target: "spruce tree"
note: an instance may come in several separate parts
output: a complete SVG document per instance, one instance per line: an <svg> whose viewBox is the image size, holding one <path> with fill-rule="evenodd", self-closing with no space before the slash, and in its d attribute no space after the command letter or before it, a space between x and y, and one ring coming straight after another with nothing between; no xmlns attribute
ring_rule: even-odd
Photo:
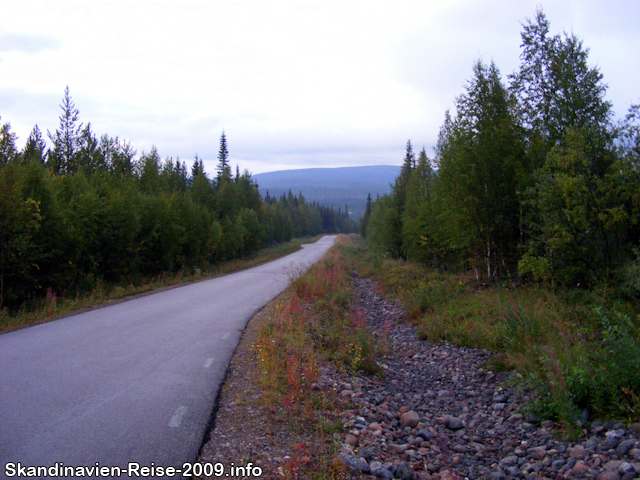
<svg viewBox="0 0 640 480"><path fill-rule="evenodd" d="M220 146L219 150L218 157L219 162L217 167L218 175L218 181L225 179L229 179L231 176L229 163L228 159L229 155L227 144L226 135L223 129L220 140Z"/></svg>
<svg viewBox="0 0 640 480"><path fill-rule="evenodd" d="M29 163L34 162L42 164L45 162L46 156L45 152L46 145L38 125L35 125L27 140L24 148L22 152L22 161L25 163Z"/></svg>

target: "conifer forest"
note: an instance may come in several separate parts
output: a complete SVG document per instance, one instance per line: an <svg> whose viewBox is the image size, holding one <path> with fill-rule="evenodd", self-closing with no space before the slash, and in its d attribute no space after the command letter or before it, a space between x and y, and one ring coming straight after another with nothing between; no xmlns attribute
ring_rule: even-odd
<svg viewBox="0 0 640 480"><path fill-rule="evenodd" d="M58 129L47 132L50 146L36 124L21 151L16 146L17 138L8 121L0 124L0 309L17 310L46 295L74 296L92 290L98 282L135 284L145 278L185 270L205 269L219 262L243 257L263 247L301 237L324 233L351 232L358 229L346 212L306 202L302 194L289 192L279 198L259 196L258 186L248 171L232 170L229 161L229 148L225 132L221 134L216 175L212 178L205 172L203 161L196 156L190 171L181 159L162 158L155 147L138 155L130 143L106 134L98 137L89 123L83 124L67 86L62 102Z"/></svg>

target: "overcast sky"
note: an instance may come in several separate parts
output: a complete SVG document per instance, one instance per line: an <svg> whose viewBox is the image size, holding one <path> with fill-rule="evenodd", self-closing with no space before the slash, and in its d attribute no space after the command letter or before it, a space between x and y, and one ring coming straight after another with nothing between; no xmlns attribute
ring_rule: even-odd
<svg viewBox="0 0 640 480"><path fill-rule="evenodd" d="M406 141L410 138L416 151L424 146L431 157L443 116L470 77L474 60L494 61L505 77L519 66L521 26L541 5L551 23L551 34L574 31L590 49L590 64L601 68L616 115L622 117L631 104L640 102L640 1L472 0L458 1L298 0L116 1L83 0L78 2L21 0L3 4L0 21L0 121L10 122L21 147L35 124L44 132L56 130L64 88L68 85L82 122L91 122L95 133L128 139L139 154L156 145L162 157L179 157L190 165L196 153L205 160L207 171L214 172L221 131L226 131L232 164L255 173L292 168L386 164L401 164Z"/></svg>

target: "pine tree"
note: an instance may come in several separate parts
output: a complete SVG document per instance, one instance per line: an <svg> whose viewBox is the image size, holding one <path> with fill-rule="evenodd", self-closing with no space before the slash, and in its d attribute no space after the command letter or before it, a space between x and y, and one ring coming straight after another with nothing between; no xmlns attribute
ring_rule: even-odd
<svg viewBox="0 0 640 480"><path fill-rule="evenodd" d="M79 116L79 112L72 100L67 86L64 93L63 102L60 106L63 112L59 118L60 124L55 133L48 132L48 136L54 144L53 149L48 155L47 164L55 173L74 173L77 168L77 152L81 145L81 141L82 123L78 124Z"/></svg>

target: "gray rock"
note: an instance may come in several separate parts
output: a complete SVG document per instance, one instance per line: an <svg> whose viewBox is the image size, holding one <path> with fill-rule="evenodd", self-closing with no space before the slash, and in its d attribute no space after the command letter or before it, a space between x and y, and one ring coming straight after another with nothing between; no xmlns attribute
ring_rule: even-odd
<svg viewBox="0 0 640 480"><path fill-rule="evenodd" d="M588 450L593 450L594 452L597 448L598 444L598 440L596 438L592 438L583 443L584 448Z"/></svg>
<svg viewBox="0 0 640 480"><path fill-rule="evenodd" d="M510 455L500 460L499 464L501 465L508 466L513 466L518 464L518 457L515 455Z"/></svg>
<svg viewBox="0 0 640 480"><path fill-rule="evenodd" d="M374 455L374 451L372 449L368 448L360 448L357 453L360 457L364 458L367 462L371 462L372 459Z"/></svg>
<svg viewBox="0 0 640 480"><path fill-rule="evenodd" d="M398 467L397 471L395 473L395 477L401 480L416 480L416 476L414 471L412 467L406 462L402 462Z"/></svg>
<svg viewBox="0 0 640 480"><path fill-rule="evenodd" d="M631 464L627 462L624 462L619 465L618 469L619 473L624 474L631 472L635 473L635 469L634 468Z"/></svg>
<svg viewBox="0 0 640 480"><path fill-rule="evenodd" d="M433 435L427 430L422 429L417 432L417 436L423 439L428 441L432 439L433 437Z"/></svg>
<svg viewBox="0 0 640 480"><path fill-rule="evenodd" d="M627 455L635 446L636 441L633 439L628 439L630 440L625 440L619 443L616 449L617 452L622 455Z"/></svg>
<svg viewBox="0 0 640 480"><path fill-rule="evenodd" d="M371 475L373 475L377 477L385 479L392 480L394 479L394 475L388 470L383 468L380 468L376 469L371 469L370 471Z"/></svg>
<svg viewBox="0 0 640 480"><path fill-rule="evenodd" d="M369 473L370 471L370 467L364 459L351 456L342 452L338 455L348 467L353 470L358 472Z"/></svg>
<svg viewBox="0 0 640 480"><path fill-rule="evenodd" d="M612 449L616 449L621 441L617 437L612 435L613 436L607 436L607 437L602 444L603 448L607 450Z"/></svg>
<svg viewBox="0 0 640 480"><path fill-rule="evenodd" d="M511 477L518 477L521 473L521 472L517 467L513 466L512 467L508 467L506 473L507 474Z"/></svg>
<svg viewBox="0 0 640 480"><path fill-rule="evenodd" d="M383 465L383 469L385 469L389 471L394 475L397 469L397 465L391 462L385 462Z"/></svg>
<svg viewBox="0 0 640 480"><path fill-rule="evenodd" d="M558 470L560 470L565 464L565 460L563 459L560 459L553 461L551 465L551 468L557 471Z"/></svg>
<svg viewBox="0 0 640 480"><path fill-rule="evenodd" d="M463 429L464 425L462 420L456 417L448 417L446 423L446 427L452 430L456 430Z"/></svg>

